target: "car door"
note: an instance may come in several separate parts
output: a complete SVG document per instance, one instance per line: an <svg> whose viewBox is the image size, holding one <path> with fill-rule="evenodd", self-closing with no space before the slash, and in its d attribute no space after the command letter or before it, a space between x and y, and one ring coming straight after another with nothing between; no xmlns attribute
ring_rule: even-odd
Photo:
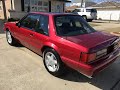
<svg viewBox="0 0 120 90"><path fill-rule="evenodd" d="M31 14L28 15L18 23L17 34L16 32L17 35L15 36L18 36L19 41L25 46L29 48L30 48L31 44L30 46L31 42L32 44L31 40L33 37L35 32L33 31L35 31L34 27L35 29L36 20L39 19L39 15Z"/></svg>
<svg viewBox="0 0 120 90"><path fill-rule="evenodd" d="M48 28L49 16L45 15L40 15L40 17L41 18L37 19L36 27L35 25L35 31L33 37L31 39L31 44L30 45L32 46L30 46L32 50L39 54L41 54L40 49L41 51L41 49L44 44L44 42L46 42L49 38L49 32Z"/></svg>

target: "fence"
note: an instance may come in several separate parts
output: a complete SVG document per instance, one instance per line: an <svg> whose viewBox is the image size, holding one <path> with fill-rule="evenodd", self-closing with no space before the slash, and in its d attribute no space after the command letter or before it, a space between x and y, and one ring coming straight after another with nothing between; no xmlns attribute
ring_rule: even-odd
<svg viewBox="0 0 120 90"><path fill-rule="evenodd" d="M120 20L120 10L113 10L109 11L105 10L106 11L102 10L104 11L100 10L102 11L98 11L97 15L97 19L106 20L116 20L116 21Z"/></svg>

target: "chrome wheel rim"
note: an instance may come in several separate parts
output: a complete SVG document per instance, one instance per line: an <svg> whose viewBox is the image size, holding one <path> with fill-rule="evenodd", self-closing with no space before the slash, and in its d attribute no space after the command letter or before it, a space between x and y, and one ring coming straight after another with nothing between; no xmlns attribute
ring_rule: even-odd
<svg viewBox="0 0 120 90"><path fill-rule="evenodd" d="M7 39L8 43L10 43L11 45L12 41L12 37L10 32L8 30L7 33Z"/></svg>
<svg viewBox="0 0 120 90"><path fill-rule="evenodd" d="M53 53L49 52L48 51L45 55L45 61L46 67L47 67L49 71L54 72L58 71L59 67L59 63L58 65L57 59Z"/></svg>

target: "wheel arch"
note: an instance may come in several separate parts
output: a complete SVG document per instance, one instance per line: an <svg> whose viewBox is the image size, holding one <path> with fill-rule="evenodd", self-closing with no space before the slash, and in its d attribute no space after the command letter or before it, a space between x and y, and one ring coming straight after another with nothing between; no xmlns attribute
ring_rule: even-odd
<svg viewBox="0 0 120 90"><path fill-rule="evenodd" d="M50 48L54 49L60 56L60 51L58 47L54 44L49 42L48 42L46 43L45 43L41 49L42 54L43 53L45 49Z"/></svg>
<svg viewBox="0 0 120 90"><path fill-rule="evenodd" d="M8 30L10 31L11 30L10 25L9 27L6 23L5 25L4 31L5 29L5 31Z"/></svg>

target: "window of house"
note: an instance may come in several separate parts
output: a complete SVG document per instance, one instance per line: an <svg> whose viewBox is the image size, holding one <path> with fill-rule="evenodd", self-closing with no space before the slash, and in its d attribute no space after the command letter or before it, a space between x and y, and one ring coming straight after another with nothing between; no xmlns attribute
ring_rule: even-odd
<svg viewBox="0 0 120 90"><path fill-rule="evenodd" d="M49 10L49 2L48 1L40 0L24 0L24 7L25 9L23 10L28 11L28 8L30 8L30 11L41 11L45 12L43 11L48 12Z"/></svg>
<svg viewBox="0 0 120 90"><path fill-rule="evenodd" d="M0 10L2 10L2 1L0 1Z"/></svg>

